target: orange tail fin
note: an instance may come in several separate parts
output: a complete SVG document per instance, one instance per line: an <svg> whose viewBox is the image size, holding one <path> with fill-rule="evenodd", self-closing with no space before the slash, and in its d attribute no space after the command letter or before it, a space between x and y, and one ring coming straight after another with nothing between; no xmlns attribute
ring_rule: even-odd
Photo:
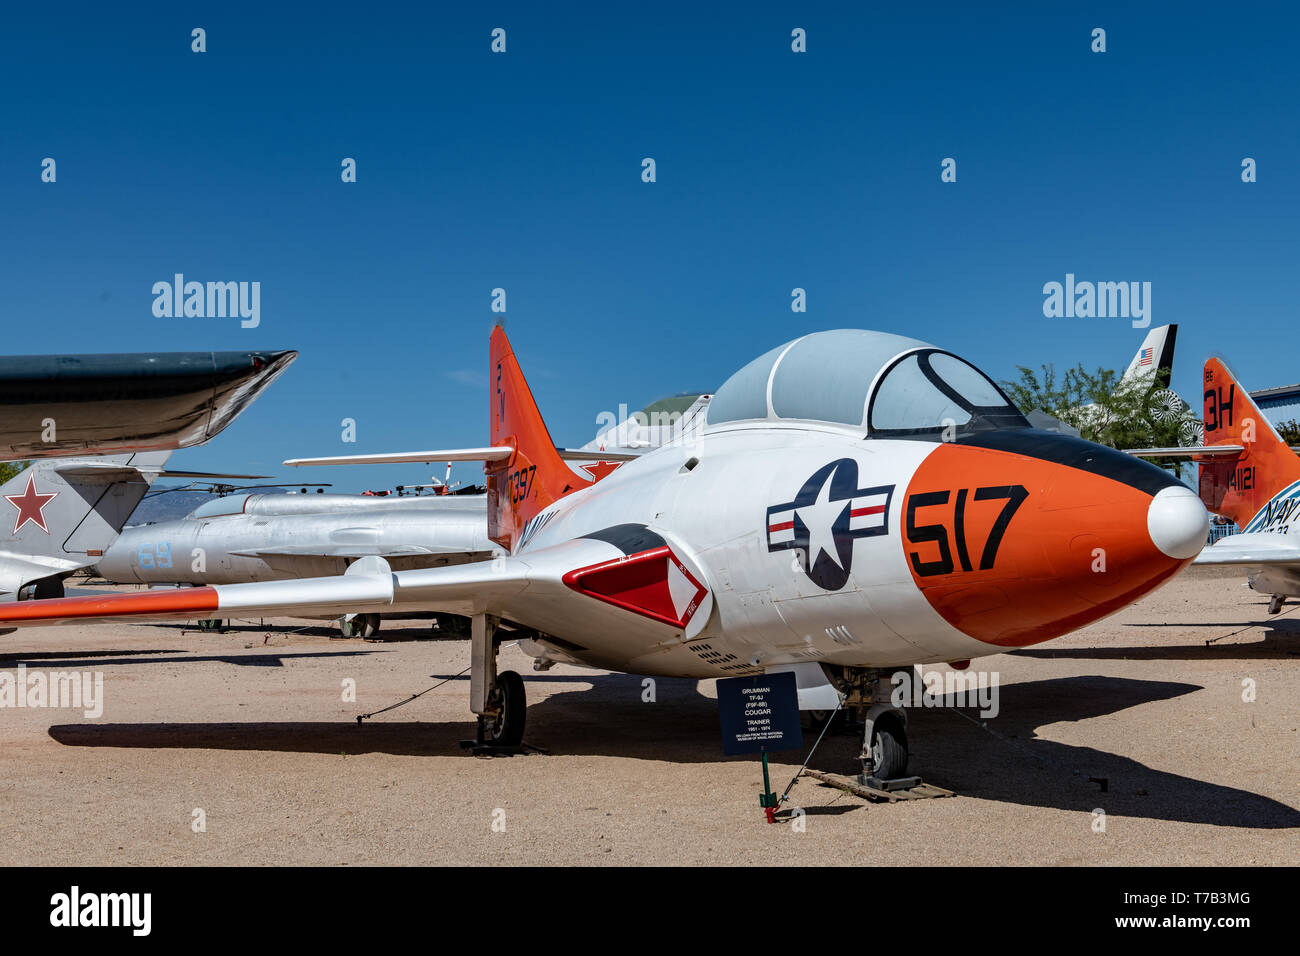
<svg viewBox="0 0 1300 956"><path fill-rule="evenodd" d="M1300 458L1280 437L1227 366L1218 358L1210 358L1204 366L1204 416L1206 445L1229 444L1244 446L1245 450L1240 456L1202 461L1200 468L1200 497L1210 511L1227 516L1243 528L1274 496L1300 478Z"/></svg>
<svg viewBox="0 0 1300 956"><path fill-rule="evenodd" d="M490 342L491 415L490 443L495 446L510 446L516 450L509 460L487 464L486 468L488 491L488 532L492 539L513 552L527 522L559 498L594 483L580 477L562 460L551 438L512 350L504 329L499 325L493 329Z"/></svg>

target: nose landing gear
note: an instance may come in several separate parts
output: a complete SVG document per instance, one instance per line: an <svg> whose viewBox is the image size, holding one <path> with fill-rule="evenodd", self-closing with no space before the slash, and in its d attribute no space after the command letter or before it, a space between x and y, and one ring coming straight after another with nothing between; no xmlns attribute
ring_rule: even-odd
<svg viewBox="0 0 1300 956"><path fill-rule="evenodd" d="M872 671L868 676L871 707L866 711L863 745L860 759L862 770L859 781L880 784L894 782L905 775L909 758L905 711L893 705L891 698L891 672Z"/></svg>
<svg viewBox="0 0 1300 956"><path fill-rule="evenodd" d="M909 757L906 712L894 704L892 697L894 670L885 668L843 668L828 670L828 676L844 696L845 706L864 712L864 734L860 756L861 772L858 779L862 784L880 789L898 789L919 784L919 778L905 777Z"/></svg>

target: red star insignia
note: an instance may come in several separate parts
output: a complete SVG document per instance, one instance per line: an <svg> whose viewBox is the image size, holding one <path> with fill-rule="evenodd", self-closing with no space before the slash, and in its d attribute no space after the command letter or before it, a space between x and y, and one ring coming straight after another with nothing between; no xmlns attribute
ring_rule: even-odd
<svg viewBox="0 0 1300 956"><path fill-rule="evenodd" d="M50 534L43 517L43 508L59 493L41 494L36 490L34 475L29 475L26 491L21 495L4 495L6 499L19 510L14 529L14 534L29 521L37 525L47 534Z"/></svg>
<svg viewBox="0 0 1300 956"><path fill-rule="evenodd" d="M578 466L589 475L592 481L598 481L610 474L620 466L623 462L614 462L600 461L589 464L585 464Z"/></svg>

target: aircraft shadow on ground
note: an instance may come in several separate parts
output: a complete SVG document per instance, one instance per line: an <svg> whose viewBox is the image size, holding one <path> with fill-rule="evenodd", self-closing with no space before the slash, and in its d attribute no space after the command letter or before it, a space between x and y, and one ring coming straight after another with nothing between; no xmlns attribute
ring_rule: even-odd
<svg viewBox="0 0 1300 956"><path fill-rule="evenodd" d="M20 664L31 667L57 660L61 667L83 667L172 663L201 663L220 662L239 666L282 667L285 661L300 659L318 659L361 656L380 652L375 650L349 650L314 652L267 652L221 655L197 655L174 649L139 651L86 651L63 653L20 653L0 657L0 668L16 667Z"/></svg>
<svg viewBox="0 0 1300 956"><path fill-rule="evenodd" d="M185 650L181 648L166 648L164 649L114 649L92 650L14 652L0 654L0 667L10 667L21 663L29 665L44 661L81 660L99 658L134 657L163 654L185 654Z"/></svg>
<svg viewBox="0 0 1300 956"><path fill-rule="evenodd" d="M1067 647L1039 647L1023 648L1008 652L1016 656L1047 659L1114 660L1243 660L1279 660L1300 656L1300 620L1274 620L1244 623L1152 624L1130 624L1125 627L1154 627L1165 629L1172 627L1231 629L1215 634L1208 634L1205 639L1219 642L1167 646L1150 645L1073 648ZM1244 642L1234 642L1228 639L1257 628L1265 628L1262 638Z"/></svg>
<svg viewBox="0 0 1300 956"><path fill-rule="evenodd" d="M1081 676L1008 685L1001 694L999 716L986 722L996 738L979 725L976 711L945 708L912 710L913 771L961 794L1012 803L1080 811L1087 814L1098 808L1111 815L1223 826L1276 829L1300 827L1300 810L1261 794L1149 767L1120 753L1044 739L1036 731L1049 725L1096 718L1202 690L1198 685L1097 676ZM1123 750L1124 726L1108 723L1118 735L1116 749ZM1235 740L1225 739L1226 752L1235 752Z"/></svg>
<svg viewBox="0 0 1300 956"><path fill-rule="evenodd" d="M1092 676L1031 681L1002 688L1000 714L988 722L996 737L951 708L909 710L913 758L909 771L964 796L1090 814L1098 807L1113 815L1222 826L1266 828L1300 828L1300 811L1263 795L1155 769L1116 753L1042 739L1035 730L1051 724L1092 719L1202 690L1191 684ZM657 678L655 703L642 702L643 678L625 675L559 676L530 678L534 697L540 684L591 684L589 688L555 693L529 707L526 741L553 754L607 756L681 763L714 763L755 758L722 756L716 702L699 694L695 680ZM126 724L83 723L51 726L50 737L67 746L208 749L334 754L461 755L459 741L473 737L473 722L396 721L389 715L364 723L293 722ZM810 765L825 770L856 773L859 735L828 733ZM797 767L814 739L805 733L805 750L778 755ZM804 780L792 792L796 805L802 788L815 785ZM498 759L546 759L545 754ZM1089 778L1105 779L1107 792ZM772 784L785 788L779 771Z"/></svg>
<svg viewBox="0 0 1300 956"><path fill-rule="evenodd" d="M175 630L183 634L190 633L209 635L231 635L235 636L273 634L279 636L310 637L323 637L338 641L363 641L376 644L424 641L438 642L467 640L469 635L450 631L440 630L434 627L409 627L383 628L370 638L343 637L337 627L328 625L310 625L299 627L288 627L277 624L234 623L210 630L196 627L192 622L180 623L162 622L148 624L144 626Z"/></svg>

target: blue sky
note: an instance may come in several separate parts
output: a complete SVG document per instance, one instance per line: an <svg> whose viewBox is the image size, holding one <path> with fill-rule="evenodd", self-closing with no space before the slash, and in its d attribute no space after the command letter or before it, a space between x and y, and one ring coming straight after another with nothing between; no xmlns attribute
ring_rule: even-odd
<svg viewBox="0 0 1300 956"><path fill-rule="evenodd" d="M492 288L507 289L507 328L557 443L576 446L593 435L597 413L686 390L711 390L754 355L803 332L860 326L913 335L959 352L1001 380L1020 363L1123 367L1143 335L1123 319L1044 319L1042 285L1073 272L1080 280L1152 282L1152 320L1180 324L1175 386L1198 407L1200 362L1224 353L1251 388L1300 382L1290 342L1295 327L1297 102L1298 16L1283 5L1022 4L883 9L861 4L627 5L318 5L268 13L258 3L13 6L0 29L0 203L0 305L9 353L296 348L302 357L243 417L208 446L177 453L175 466L263 471L355 489L426 480L423 465L286 472L284 457L475 445L487 438L486 352ZM261 282L261 326L242 330L235 319L154 317L152 285L178 271L195 280ZM358 420L357 444L340 443L342 418ZM1258 183L1241 183L1242 157L1258 161ZM507 29L507 53L490 53L492 28ZM957 159L957 183L940 183L942 158ZM808 53L790 52L792 28L807 30ZM1090 52L1092 28L1107 29L1107 53ZM357 183L340 182L342 158L357 159ZM807 313L790 312L792 288L807 289ZM207 30L207 53L191 53L191 28ZM40 182L42 158L57 160L57 183ZM657 183L641 182L641 158L656 159Z"/></svg>

